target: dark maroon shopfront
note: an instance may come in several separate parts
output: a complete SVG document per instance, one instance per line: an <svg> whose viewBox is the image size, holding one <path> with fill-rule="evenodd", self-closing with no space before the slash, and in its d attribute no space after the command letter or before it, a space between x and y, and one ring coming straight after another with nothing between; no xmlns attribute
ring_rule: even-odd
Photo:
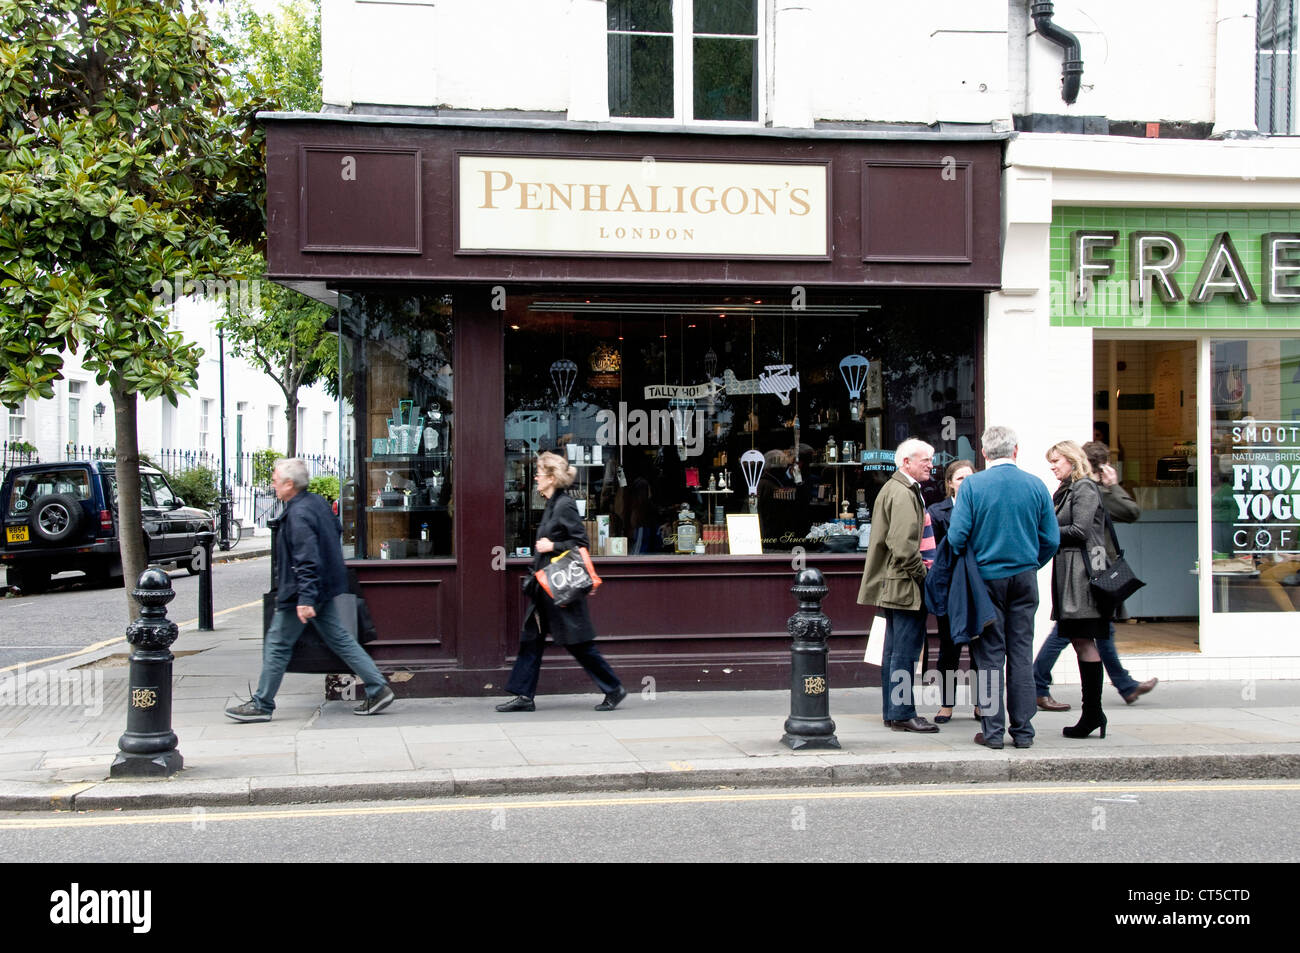
<svg viewBox="0 0 1300 953"><path fill-rule="evenodd" d="M541 502L529 487L530 460L540 448L570 455L605 586L590 602L602 649L630 688L780 688L788 685L792 570L805 563L823 570L830 588L832 686L863 684L877 675L861 658L870 614L855 602L862 561L856 522L892 469L892 448L907 435L934 443L940 462L971 455L978 430L984 297L1000 280L1000 139L828 133L614 131L539 122L267 115L269 272L275 280L337 305L344 346L343 392L352 409L342 503L345 543L381 636L368 647L386 670L410 672L401 689L421 695L499 694L514 655L525 602L519 587ZM542 691L587 691L586 676L561 652L544 672Z"/></svg>

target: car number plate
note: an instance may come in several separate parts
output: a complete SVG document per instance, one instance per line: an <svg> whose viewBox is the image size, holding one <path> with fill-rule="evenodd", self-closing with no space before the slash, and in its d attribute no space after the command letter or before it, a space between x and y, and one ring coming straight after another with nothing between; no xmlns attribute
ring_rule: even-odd
<svg viewBox="0 0 1300 953"><path fill-rule="evenodd" d="M12 543L25 542L29 542L29 528L26 526L11 526L6 528L6 537L8 542Z"/></svg>

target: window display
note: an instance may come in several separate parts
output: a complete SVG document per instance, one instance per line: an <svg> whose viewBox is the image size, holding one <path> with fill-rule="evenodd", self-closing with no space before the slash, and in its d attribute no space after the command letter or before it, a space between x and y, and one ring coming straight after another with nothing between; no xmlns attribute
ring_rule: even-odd
<svg viewBox="0 0 1300 953"><path fill-rule="evenodd" d="M1213 609L1217 612L1256 612L1295 611L1300 601L1300 341L1272 338L1212 341L1213 444L1212 489Z"/></svg>
<svg viewBox="0 0 1300 953"><path fill-rule="evenodd" d="M798 546L824 551L856 551L868 534L860 530L878 491L894 469L894 446L913 434L935 445L938 472L951 459L974 456L975 432L975 333L981 306L978 294L938 294L839 300L796 308L753 298L641 300L623 296L511 296L505 324L506 548L514 556L530 553L543 503L530 482L534 456L546 448L565 454L579 473L571 492L600 555L729 554L728 516L757 515L763 553L785 553ZM940 486L931 484L928 503L943 498Z"/></svg>
<svg viewBox="0 0 1300 953"><path fill-rule="evenodd" d="M359 293L340 295L340 311L351 356L342 366L354 369L344 380L344 396L355 409L357 463L343 487L341 505L345 553L349 558L404 559L451 556L453 507L452 427L454 418L452 309L450 296Z"/></svg>

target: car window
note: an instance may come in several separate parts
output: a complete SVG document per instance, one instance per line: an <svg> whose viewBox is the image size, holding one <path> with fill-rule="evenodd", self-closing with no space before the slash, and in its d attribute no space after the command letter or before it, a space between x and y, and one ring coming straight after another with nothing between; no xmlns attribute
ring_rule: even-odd
<svg viewBox="0 0 1300 953"><path fill-rule="evenodd" d="M164 508L168 507L176 498L173 492L163 476L159 474L142 474L142 484L147 484L152 491L155 505Z"/></svg>
<svg viewBox="0 0 1300 953"><path fill-rule="evenodd" d="M46 469L29 471L16 475L8 498L5 502L6 515L21 516L30 511L36 500L43 496L56 493L68 495L80 500L92 499L88 472L83 468L53 467Z"/></svg>

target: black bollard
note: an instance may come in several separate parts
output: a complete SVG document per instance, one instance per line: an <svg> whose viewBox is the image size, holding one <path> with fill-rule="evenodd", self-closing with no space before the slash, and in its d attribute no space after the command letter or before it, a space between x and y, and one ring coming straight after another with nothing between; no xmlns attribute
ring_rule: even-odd
<svg viewBox="0 0 1300 953"><path fill-rule="evenodd" d="M196 545L192 554L194 559L200 560L198 612L198 630L203 631L214 631L212 580L212 556L215 533L206 530L196 533Z"/></svg>
<svg viewBox="0 0 1300 953"><path fill-rule="evenodd" d="M111 766L110 777L167 777L181 770L184 761L177 747L178 740L171 726L172 700L172 654L169 648L179 634L176 624L166 618L166 605L176 596L167 573L157 568L150 568L140 575L133 597L141 607L141 616L128 626L126 638L132 648L129 663L127 730L119 739L119 753Z"/></svg>
<svg viewBox="0 0 1300 953"><path fill-rule="evenodd" d="M828 651L827 640L831 631L830 621L821 611L821 603L828 592L822 573L814 568L798 572L792 591L799 599L799 610L788 620L787 628L792 637L791 715L786 721L782 742L792 749L813 748L841 748L835 733L835 724L829 716L829 690L827 674Z"/></svg>

